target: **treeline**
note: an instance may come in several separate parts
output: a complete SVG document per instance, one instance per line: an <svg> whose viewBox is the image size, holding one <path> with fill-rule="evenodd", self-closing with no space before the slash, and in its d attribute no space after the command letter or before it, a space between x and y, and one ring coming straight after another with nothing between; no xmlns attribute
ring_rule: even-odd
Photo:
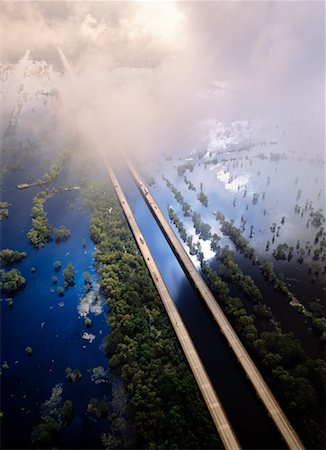
<svg viewBox="0 0 326 450"><path fill-rule="evenodd" d="M8 202L6 202L0 201L0 220L5 219L7 219L9 216L9 207L12 205Z"/></svg>
<svg viewBox="0 0 326 450"><path fill-rule="evenodd" d="M211 227L209 224L202 222L200 213L194 212L192 215L193 224L195 229L196 234L200 236L198 237L204 240L209 240L211 237Z"/></svg>
<svg viewBox="0 0 326 450"><path fill-rule="evenodd" d="M183 164L177 166L177 172L180 177L183 177L188 169L191 173L194 169L194 164L188 161L187 163Z"/></svg>
<svg viewBox="0 0 326 450"><path fill-rule="evenodd" d="M298 339L291 333L283 332L272 311L264 302L260 291L252 278L244 274L241 269L234 261L234 253L227 248L221 249L218 244L219 239L214 236L211 242L211 247L216 253L221 262L219 266L219 275L205 260L199 246L196 253L209 286L218 298L224 311L242 340L266 375L269 383L287 413L302 436L308 447L315 448L323 448L325 436L310 412L322 407L325 392L324 380L326 372L325 362L320 359L313 360L306 355ZM231 296L229 286L225 281L230 281L240 289L253 303L253 313L249 314L242 299Z"/></svg>
<svg viewBox="0 0 326 450"><path fill-rule="evenodd" d="M180 191L178 191L174 185L167 179L163 176L163 178L166 182L167 187L171 190L177 202L182 206L182 210L184 214L186 217L191 215L191 208L190 204L185 201L183 196Z"/></svg>
<svg viewBox="0 0 326 450"><path fill-rule="evenodd" d="M45 190L47 191L41 191L33 197L33 205L31 214L32 216L32 228L28 231L27 236L35 247L40 248L44 246L48 242L51 240L51 232L52 228L47 218L47 214L44 208L44 203L55 194L53 191Z"/></svg>
<svg viewBox="0 0 326 450"><path fill-rule="evenodd" d="M180 235L183 241L186 242L187 236L187 234L182 222L181 221L178 217L176 213L174 211L172 207L169 207L168 210L168 214L170 219L174 224L177 228Z"/></svg>
<svg viewBox="0 0 326 450"><path fill-rule="evenodd" d="M32 228L28 231L27 236L35 247L39 248L44 247L45 244L51 240L52 227L47 218L47 214L44 208L44 205L47 200L57 193L60 193L64 191L74 189L74 187L71 186L67 187L59 187L48 190L48 189L41 191L33 197L33 205L31 213L32 217ZM70 237L70 230L63 226L54 229L56 242L59 242Z"/></svg>
<svg viewBox="0 0 326 450"><path fill-rule="evenodd" d="M4 289L6 291L10 293L14 292L18 290L24 286L26 281L24 277L23 277L18 269L13 269L9 271L7 271L0 269L0 291Z"/></svg>
<svg viewBox="0 0 326 450"><path fill-rule="evenodd" d="M238 251L242 253L245 257L249 258L253 263L258 265L265 279L273 285L274 290L281 292L287 299L291 307L295 308L300 313L305 315L314 333L319 337L322 342L325 342L326 338L326 317L321 315L321 308L325 313L325 309L322 306L320 301L316 300L310 303L309 307L306 307L296 298L280 275L275 272L273 265L270 261L264 261L255 254L255 250L251 247L248 240L243 237L240 230L230 222L226 220L224 215L219 211L214 213L216 220L220 222L221 226L221 230L224 235L228 236L235 246ZM274 256L278 259L282 259L289 258L291 250L286 244L278 245ZM288 254L284 253L289 250Z"/></svg>
<svg viewBox="0 0 326 450"><path fill-rule="evenodd" d="M99 187L90 189L86 194L86 203L92 210L90 228L91 236L96 245L95 259L102 292L110 309L109 320L111 331L105 341L105 347L111 369L124 381L129 396L128 413L135 436L134 448L220 448L221 444L193 377L178 344L172 328L142 258L137 251L112 189ZM103 442L110 443L110 448L125 448L126 440L130 438L116 432L116 427L112 424L108 435L103 436ZM120 417L120 428L125 426L126 417Z"/></svg>

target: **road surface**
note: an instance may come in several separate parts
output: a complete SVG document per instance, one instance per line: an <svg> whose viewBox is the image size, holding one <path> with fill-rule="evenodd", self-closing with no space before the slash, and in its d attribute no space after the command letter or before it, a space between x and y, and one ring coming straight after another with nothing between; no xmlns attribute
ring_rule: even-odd
<svg viewBox="0 0 326 450"><path fill-rule="evenodd" d="M188 277L191 281L205 303L228 343L253 386L258 396L263 403L268 413L273 420L289 449L294 450L303 450L304 447L300 439L292 426L251 358L212 294L177 237L146 186L144 182L130 160L126 160L129 168L141 193L155 218Z"/></svg>

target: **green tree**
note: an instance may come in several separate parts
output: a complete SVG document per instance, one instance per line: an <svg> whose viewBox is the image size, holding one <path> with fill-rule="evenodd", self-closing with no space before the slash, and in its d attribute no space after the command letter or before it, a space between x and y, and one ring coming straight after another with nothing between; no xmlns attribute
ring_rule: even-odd
<svg viewBox="0 0 326 450"><path fill-rule="evenodd" d="M73 285L75 284L74 277L74 270L73 266L71 262L69 262L67 266L64 270L63 272L64 276L64 279L68 286L69 285Z"/></svg>

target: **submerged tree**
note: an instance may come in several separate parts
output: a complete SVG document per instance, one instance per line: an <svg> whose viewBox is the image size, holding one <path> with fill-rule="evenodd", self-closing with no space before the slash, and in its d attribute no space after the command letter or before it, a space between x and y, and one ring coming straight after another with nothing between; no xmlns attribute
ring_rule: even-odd
<svg viewBox="0 0 326 450"><path fill-rule="evenodd" d="M53 230L55 239L57 243L61 242L68 239L70 237L71 233L71 231L63 225L62 225L58 228L54 228Z"/></svg>
<svg viewBox="0 0 326 450"><path fill-rule="evenodd" d="M71 262L69 262L67 266L64 270L63 272L64 274L64 279L68 286L69 285L73 285L75 284L74 277L74 270L73 266Z"/></svg>

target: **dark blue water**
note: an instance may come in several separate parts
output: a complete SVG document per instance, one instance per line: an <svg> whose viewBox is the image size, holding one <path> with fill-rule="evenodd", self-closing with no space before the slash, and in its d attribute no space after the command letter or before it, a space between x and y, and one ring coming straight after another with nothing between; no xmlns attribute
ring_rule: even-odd
<svg viewBox="0 0 326 450"><path fill-rule="evenodd" d="M254 393L246 378L211 318L205 307L201 302L165 239L158 225L146 205L130 176L120 174L120 181L128 201L162 275L185 323L208 373L239 439L241 444L245 448L283 448L284 446L271 420Z"/></svg>
<svg viewBox="0 0 326 450"><path fill-rule="evenodd" d="M41 189L36 187L24 190L13 189L2 195L2 199L12 203L9 219L1 222L1 248L9 248L29 253L27 258L15 265L26 279L26 287L14 296L14 306L11 310L3 300L1 304L1 360L9 363L9 370L3 370L1 378L2 448L29 448L31 428L40 422L40 408L42 403L50 398L53 386L61 383L63 388L62 401L72 400L75 419L63 432L60 447L71 448L101 448L99 435L107 430L108 423L103 419L97 422L91 421L86 412L88 401L92 397L109 399L111 394L107 381L99 384L91 380L92 368L100 366L107 367L107 361L103 349L103 338L108 332L105 313L88 315L92 320L91 328L85 328L84 318L79 317L77 306L84 293L83 271L90 271L94 286L96 284L92 254L94 246L89 236L89 212L84 209L82 196L79 191L66 192L56 195L44 204L52 227L64 225L71 230L71 238L58 245L54 240L38 251L29 242L26 235L31 226L30 212L32 205L32 196ZM64 297L59 298L56 289L59 285L63 286L63 270L71 260L75 270L75 286L67 288ZM80 383L69 383L64 372L67 366L80 369L82 376ZM81 337L86 330L96 336L92 344ZM52 264L56 259L62 262L62 269L59 273L55 272ZM25 353L26 346L31 346L34 354L29 358ZM14 185L20 176L16 174L7 184ZM51 279L53 275L58 277L58 285L54 286ZM82 239L86 239L86 249L82 245ZM36 273L31 272L32 265L36 268Z"/></svg>

